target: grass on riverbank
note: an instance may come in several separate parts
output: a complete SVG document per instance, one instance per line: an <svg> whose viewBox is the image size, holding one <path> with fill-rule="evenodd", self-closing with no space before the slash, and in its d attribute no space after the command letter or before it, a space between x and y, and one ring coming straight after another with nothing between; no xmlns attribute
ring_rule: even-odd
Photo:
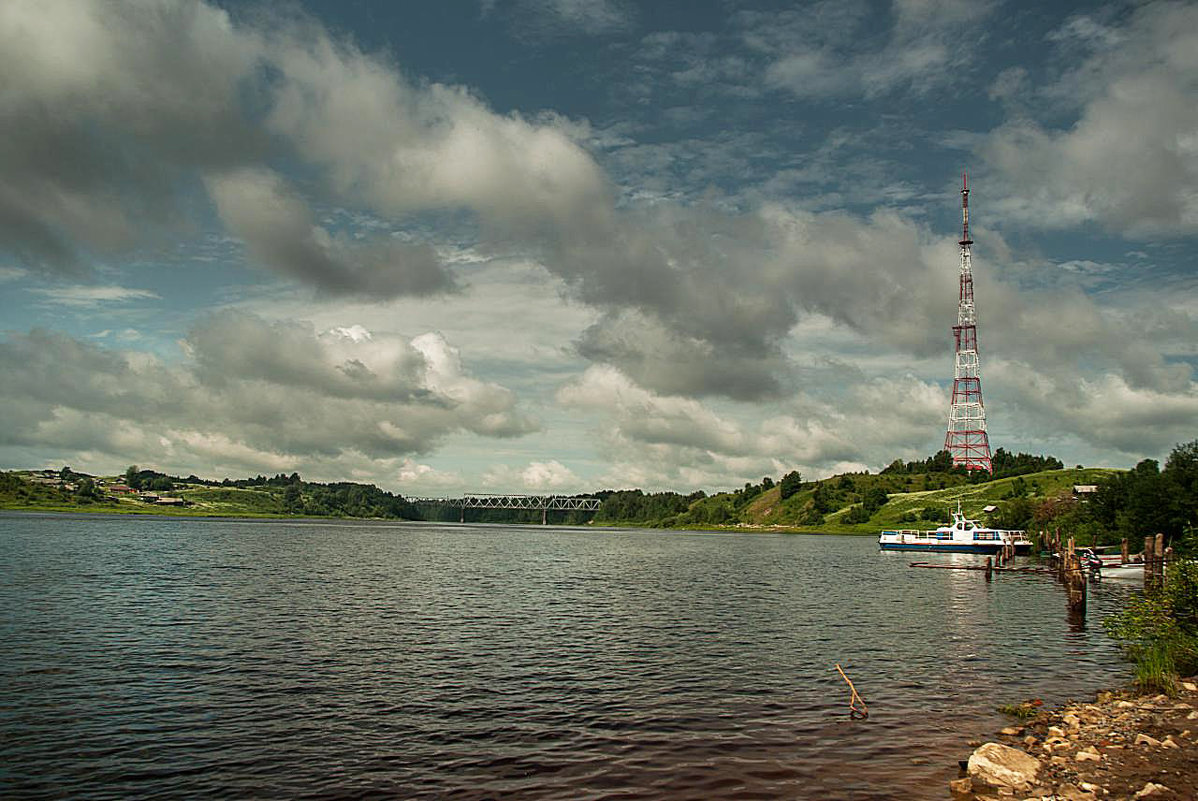
<svg viewBox="0 0 1198 801"><path fill-rule="evenodd" d="M1170 565L1164 586L1157 592L1146 592L1133 598L1124 609L1106 618L1103 623L1110 635L1121 643L1125 654L1135 665L1135 682L1142 692L1176 694L1180 677L1198 672L1198 560L1178 560Z"/></svg>

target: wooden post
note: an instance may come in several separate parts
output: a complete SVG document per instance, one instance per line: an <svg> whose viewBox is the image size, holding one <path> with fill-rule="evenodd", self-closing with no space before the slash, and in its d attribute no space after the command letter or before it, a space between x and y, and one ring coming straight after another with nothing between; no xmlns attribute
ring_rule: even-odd
<svg viewBox="0 0 1198 801"><path fill-rule="evenodd" d="M1080 560L1076 553L1075 541L1074 537L1069 537L1065 548L1063 561L1064 569L1062 575L1067 591L1069 609L1072 614L1080 619L1084 616L1086 608L1086 581L1081 566Z"/></svg>
<svg viewBox="0 0 1198 801"><path fill-rule="evenodd" d="M1130 561L1129 546L1127 538L1123 538L1121 542L1121 563L1126 564Z"/></svg>
<svg viewBox="0 0 1198 801"><path fill-rule="evenodd" d="M991 557L987 557L986 565L985 570L985 576L987 581L990 581L992 579L993 561Z"/></svg>
<svg viewBox="0 0 1198 801"><path fill-rule="evenodd" d="M1146 536L1144 542L1143 558L1144 564L1144 585L1146 591L1151 591L1153 588L1154 577L1153 568L1155 545L1155 538L1151 536Z"/></svg>

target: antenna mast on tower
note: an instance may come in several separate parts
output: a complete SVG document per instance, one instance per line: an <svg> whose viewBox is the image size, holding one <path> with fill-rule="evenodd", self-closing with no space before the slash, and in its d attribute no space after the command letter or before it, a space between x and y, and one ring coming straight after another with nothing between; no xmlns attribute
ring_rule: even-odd
<svg viewBox="0 0 1198 801"><path fill-rule="evenodd" d="M944 449L951 453L954 466L961 465L968 470L992 471L991 455L986 428L985 411L982 399L976 331L976 316L974 303L970 248L974 241L970 239L967 176L963 174L962 202L963 224L960 248L959 304L957 325L953 327L955 343L955 370L951 405Z"/></svg>

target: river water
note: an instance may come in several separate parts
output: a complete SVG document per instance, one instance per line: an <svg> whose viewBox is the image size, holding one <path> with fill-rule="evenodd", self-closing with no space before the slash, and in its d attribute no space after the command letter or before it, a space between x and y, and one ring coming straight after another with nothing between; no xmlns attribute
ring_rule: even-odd
<svg viewBox="0 0 1198 801"><path fill-rule="evenodd" d="M879 552L871 538L468 525L250 521L0 514L0 796L7 798L164 798L197 797L458 799L943 799L969 741L1006 724L995 705L1038 697L1050 703L1087 696L1130 675L1099 623L1129 592L1114 582L1093 588L1086 622L1068 621L1062 589L1047 577L917 569L907 563L929 556ZM872 712L867 720L849 719L847 686L834 668L841 664Z"/></svg>

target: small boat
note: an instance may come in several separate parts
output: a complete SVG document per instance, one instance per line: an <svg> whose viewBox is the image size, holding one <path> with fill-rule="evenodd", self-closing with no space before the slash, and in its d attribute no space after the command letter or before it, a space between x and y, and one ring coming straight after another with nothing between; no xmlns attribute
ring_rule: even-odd
<svg viewBox="0 0 1198 801"><path fill-rule="evenodd" d="M1145 570L1143 563L1125 563L1114 565L1104 565L1097 571L1090 574L1100 579L1116 579L1143 582Z"/></svg>
<svg viewBox="0 0 1198 801"><path fill-rule="evenodd" d="M987 554L996 554L1006 546L1014 545L1016 555L1030 553L1031 544L1023 531L996 529L987 527L967 518L962 512L959 502L958 507L952 514L952 524L931 531L921 530L885 530L880 533L879 546L881 550L916 551L928 551L952 553Z"/></svg>
<svg viewBox="0 0 1198 801"><path fill-rule="evenodd" d="M1125 579L1143 581L1144 575L1144 564L1141 556L1129 557L1130 561L1124 562L1122 554L1113 552L1108 548L1104 553L1102 549L1094 548L1081 549L1082 563L1093 578Z"/></svg>

